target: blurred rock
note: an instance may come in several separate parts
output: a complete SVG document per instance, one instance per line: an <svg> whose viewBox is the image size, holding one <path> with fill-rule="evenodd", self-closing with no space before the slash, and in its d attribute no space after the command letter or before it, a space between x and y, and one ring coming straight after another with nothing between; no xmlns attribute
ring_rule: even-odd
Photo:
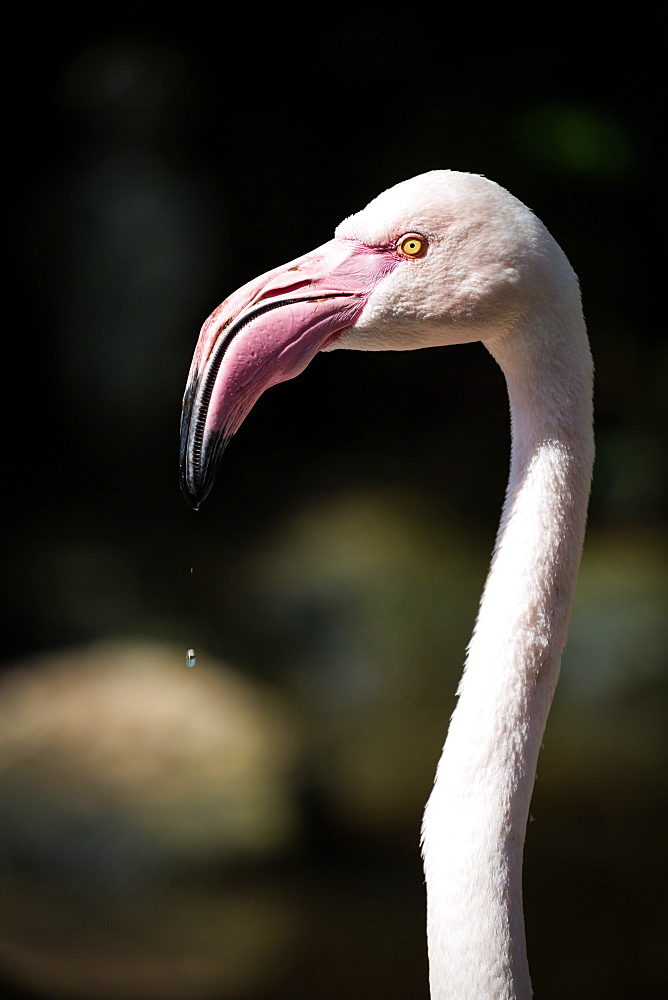
<svg viewBox="0 0 668 1000"><path fill-rule="evenodd" d="M291 775L298 743L290 713L277 695L220 663L212 663L201 649L196 669L186 668L186 648L129 641L106 643L45 655L13 666L0 681L0 870L53 880L124 888L184 867L215 863L239 864L274 856L290 843L297 831L298 821Z"/></svg>

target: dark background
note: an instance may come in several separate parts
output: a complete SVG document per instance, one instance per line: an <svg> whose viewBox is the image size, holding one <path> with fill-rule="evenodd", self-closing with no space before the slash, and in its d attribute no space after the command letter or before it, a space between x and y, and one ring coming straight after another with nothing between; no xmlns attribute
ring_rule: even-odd
<svg viewBox="0 0 668 1000"><path fill-rule="evenodd" d="M0 970L8 995L155 998L427 997L423 892L418 843L421 811L444 736L505 489L509 442L505 389L500 373L480 344L406 354L321 354L297 381L270 390L225 454L213 494L195 515L179 495L177 471L180 399L200 324L221 299L245 281L328 240L336 224L386 187L428 169L447 167L489 175L533 208L563 246L580 277L596 368L597 455L588 538L563 673L541 758L526 851L525 895L529 956L537 997L659 997L666 989L665 803L666 781L666 338L660 302L664 190L662 132L653 83L652 30L609 18L590 33L568 24L495 28L483 17L418 12L393 19L384 9L250 8L234 11L43 16L10 20L6 59L5 159L10 170L6 284L4 678L0 687ZM223 710L246 704L248 761L233 739L222 749ZM185 649L194 646L199 666L186 671ZM211 708L211 734L196 726Z"/></svg>

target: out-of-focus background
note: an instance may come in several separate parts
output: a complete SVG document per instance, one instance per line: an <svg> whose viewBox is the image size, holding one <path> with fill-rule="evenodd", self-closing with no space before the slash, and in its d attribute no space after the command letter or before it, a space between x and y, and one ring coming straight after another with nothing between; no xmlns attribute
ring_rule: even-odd
<svg viewBox="0 0 668 1000"><path fill-rule="evenodd" d="M181 499L177 479L179 403L200 323L225 295L248 279L328 240L337 222L394 182L438 166L484 173L530 204L563 246L580 276L597 372L597 455L590 524L562 677L541 755L526 849L525 904L534 992L544 1000L666 995L667 562L665 511L667 353L657 252L665 181L649 73L651 39L609 16L593 36L569 26L482 38L483 18L430 20L426 8L394 20L387 12L236 9L198 12L64 15L62 9L13 24L6 45L5 165L15 168L9 191L5 399L4 671L0 674L0 981L5 996L29 1000L266 1000L427 998L419 828L494 538L507 472L509 437L504 380L481 345L399 354L337 353L319 356L299 379L267 392L225 454L214 491L197 514ZM185 666L188 646L198 653L197 667Z"/></svg>

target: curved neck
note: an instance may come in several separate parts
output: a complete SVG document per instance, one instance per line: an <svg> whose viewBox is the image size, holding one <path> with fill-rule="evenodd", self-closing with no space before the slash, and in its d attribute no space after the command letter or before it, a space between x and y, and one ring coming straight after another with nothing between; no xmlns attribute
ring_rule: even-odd
<svg viewBox="0 0 668 1000"><path fill-rule="evenodd" d="M447 738L424 819L423 844L428 902L428 935L432 1000L528 1000L532 996L526 954L521 892L522 853L537 758L556 683L581 552L593 458L591 358L579 307L567 325L560 320L510 335L488 346L505 373L509 393L513 439L509 486L494 553Z"/></svg>

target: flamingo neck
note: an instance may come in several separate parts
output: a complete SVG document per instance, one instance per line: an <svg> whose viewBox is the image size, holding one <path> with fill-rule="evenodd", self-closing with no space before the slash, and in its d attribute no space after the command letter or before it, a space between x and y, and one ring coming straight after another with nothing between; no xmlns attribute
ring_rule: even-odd
<svg viewBox="0 0 668 1000"><path fill-rule="evenodd" d="M571 311L570 322L557 321L488 345L507 378L513 439L509 485L495 549L448 734L424 818L423 845L428 903L428 938L432 1000L528 1000L532 995L526 952L521 886L523 846L538 754L557 679L582 546L593 457L591 359L579 305Z"/></svg>

